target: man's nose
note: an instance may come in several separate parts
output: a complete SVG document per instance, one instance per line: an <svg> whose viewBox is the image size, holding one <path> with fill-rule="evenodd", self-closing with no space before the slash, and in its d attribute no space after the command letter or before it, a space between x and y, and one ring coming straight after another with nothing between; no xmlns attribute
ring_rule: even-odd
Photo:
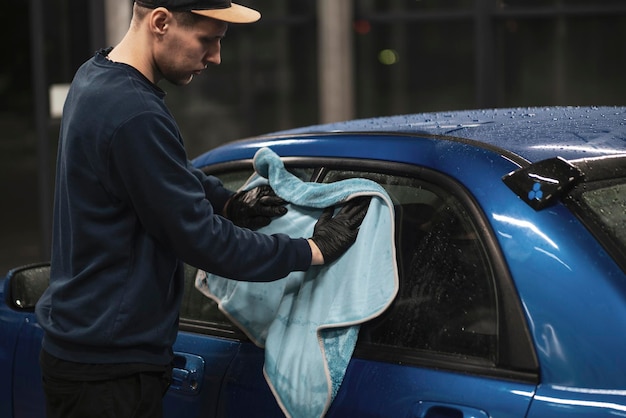
<svg viewBox="0 0 626 418"><path fill-rule="evenodd" d="M207 56L205 58L205 62L208 66L208 64L219 65L221 62L221 49L222 48L218 47L208 52Z"/></svg>

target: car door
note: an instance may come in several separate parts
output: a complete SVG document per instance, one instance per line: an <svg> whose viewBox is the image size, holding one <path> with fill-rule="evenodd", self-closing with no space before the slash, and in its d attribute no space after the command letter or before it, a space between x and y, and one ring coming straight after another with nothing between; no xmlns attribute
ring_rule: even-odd
<svg viewBox="0 0 626 418"><path fill-rule="evenodd" d="M190 272L186 280L183 307L181 311L180 330L174 349L178 358L199 356L204 361L205 377L202 386L212 388L207 392L201 387L197 390L192 389L199 383L182 371L174 370L174 381L166 396L164 405L167 416L212 417L279 417L283 416L263 376L264 351L256 346L224 315L219 310L216 303L199 292L194 286L195 268L188 267ZM180 381L186 378L185 382Z"/></svg>
<svg viewBox="0 0 626 418"><path fill-rule="evenodd" d="M351 162L352 168L328 166L320 177L322 182L333 182L352 177L369 178L383 185L395 203L397 260L400 277L400 291L392 306L378 318L362 325L356 349L340 390L328 414L332 417L349 416L427 418L452 417L524 417L532 399L538 379L538 364L517 295L490 228L467 190L454 180L439 173L404 165Z"/></svg>
<svg viewBox="0 0 626 418"><path fill-rule="evenodd" d="M263 417L267 418L284 416L263 376L264 350L254 345L243 332L236 327L218 308L216 303L195 289L193 279L197 270L190 267L187 275L180 327L182 331L174 348L181 352L178 342L183 340L186 335L194 335L197 340L220 341L223 347L229 347L229 352L234 354L232 358L209 367L217 367L222 370L226 367L224 379L221 384L218 398L204 399L200 409L202 417L246 417ZM208 167L204 169L219 178L226 188L235 191L245 184L254 172L250 161L228 163L226 171L216 167ZM288 169L300 179L309 180L314 176L314 168L293 165Z"/></svg>
<svg viewBox="0 0 626 418"><path fill-rule="evenodd" d="M235 328L217 310L209 312L207 301L193 286L194 270L187 267L184 299L181 309L181 329L174 347L173 381L164 398L164 417L197 416L209 417L216 416L218 399L223 379L232 360L239 350L239 340L225 331L225 327ZM48 263L14 269L7 277L5 287L7 305L0 314L0 320L4 324L0 329L9 329L15 337L2 342L0 349L3 370L11 370L4 387L11 391L11 404L0 407L0 417L25 418L45 418L45 402L38 359L43 335L42 329L38 326L34 312L35 304L48 285L50 269ZM216 315L226 323L219 332L210 324L220 322ZM210 336L206 334L205 329L211 329Z"/></svg>
<svg viewBox="0 0 626 418"><path fill-rule="evenodd" d="M353 177L370 178L385 187L395 204L397 259L401 282L399 294L391 307L380 317L362 325L357 346L340 389L327 415L331 417L357 416L362 417L525 417L539 379L537 361L517 295L492 233L470 193L452 179L435 172L406 165L352 160L348 168L345 161L325 160L322 165L314 160L291 158L286 167L313 181L332 182ZM227 372L220 396L218 416L238 417L251 416L278 417L282 415L262 375L263 352L241 337L242 343ZM235 172L228 172L229 177L237 176Z"/></svg>
<svg viewBox="0 0 626 418"><path fill-rule="evenodd" d="M174 354L172 382L164 398L164 417L210 417L217 416L218 400L224 378L231 362L239 350L238 332L228 319L221 314L214 303L199 293L194 286L196 269L190 266L185 266L185 283L180 315L179 332L173 348Z"/></svg>

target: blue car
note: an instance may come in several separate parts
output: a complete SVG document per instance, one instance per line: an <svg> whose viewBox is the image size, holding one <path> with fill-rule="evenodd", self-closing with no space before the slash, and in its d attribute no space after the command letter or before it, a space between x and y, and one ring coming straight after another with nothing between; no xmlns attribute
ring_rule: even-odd
<svg viewBox="0 0 626 418"><path fill-rule="evenodd" d="M396 299L381 315L361 325L356 346L342 383L326 417L518 418L626 416L626 107L555 107L458 111L366 119L295 129L226 144L194 159L194 164L236 191L253 173L252 159L259 148L267 147L279 155L290 173L305 181L328 183L350 178L366 178L380 184L394 201L396 259L400 282ZM263 375L264 353L195 287L196 270L189 265L175 354L174 381L164 401L166 417L280 417L284 415ZM43 264L16 268L3 279L0 316L0 417L34 418L45 416L38 358L42 335L32 309L47 285L49 265Z"/></svg>

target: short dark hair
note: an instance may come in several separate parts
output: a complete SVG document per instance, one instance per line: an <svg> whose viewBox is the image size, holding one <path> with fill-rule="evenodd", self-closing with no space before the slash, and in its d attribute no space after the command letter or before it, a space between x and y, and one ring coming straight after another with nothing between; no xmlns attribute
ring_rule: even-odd
<svg viewBox="0 0 626 418"><path fill-rule="evenodd" d="M143 19L148 13L149 9L143 6L141 6L136 3L134 3L133 8L133 18L137 19L139 21L143 20Z"/></svg>
<svg viewBox="0 0 626 418"><path fill-rule="evenodd" d="M185 27L194 27L199 21L207 19L207 17L199 15L189 11L171 11L174 17L178 23Z"/></svg>

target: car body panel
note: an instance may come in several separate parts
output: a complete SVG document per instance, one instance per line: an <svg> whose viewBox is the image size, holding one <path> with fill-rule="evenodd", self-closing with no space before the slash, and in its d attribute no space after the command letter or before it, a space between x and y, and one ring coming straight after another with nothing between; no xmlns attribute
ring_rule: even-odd
<svg viewBox="0 0 626 418"><path fill-rule="evenodd" d="M13 407L14 385L13 372L15 365L15 355L17 342L24 319L20 314L9 309L5 297L9 283L8 279L0 279L0 300L3 302L0 306L0 374L4 378L0 379L0 404L5 411L6 416L12 416ZM0 416L4 416L2 412L0 412Z"/></svg>
<svg viewBox="0 0 626 418"><path fill-rule="evenodd" d="M2 281L0 288L0 299L4 302L0 307L0 374L5 377L0 384L0 416L41 417L45 416L45 407L38 359L41 345L42 331L36 321L35 315L30 312L20 312L8 308L7 298L9 294L10 279L6 278ZM11 273L6 277L10 277Z"/></svg>
<svg viewBox="0 0 626 418"><path fill-rule="evenodd" d="M21 416L26 417L31 416L36 417L44 413L44 395L43 390L40 385L36 384L41 382L41 378L39 367L23 367L23 365L34 364L38 365L41 343L43 332L37 323L34 315L26 315L25 321L20 330L14 359L15 365L13 376L14 388L14 396L13 403L16 416ZM19 396L24 393L29 393L29 397Z"/></svg>
<svg viewBox="0 0 626 418"><path fill-rule="evenodd" d="M538 161L557 154L568 160L624 153L626 137L626 113L624 107L539 107L475 110L415 114L384 117L342 122L299 128L281 132L290 135L302 133L337 132L398 132L414 134L426 134L475 140L507 150L521 156L529 161Z"/></svg>
<svg viewBox="0 0 626 418"><path fill-rule="evenodd" d="M436 371L427 368L409 367L382 362L367 361L359 358L354 358L350 361L344 382L325 417L336 418L349 416L370 417L418 417L417 411L422 403L429 403L429 408L440 407L447 408L450 417L464 408L484 411L490 416L509 418L524 416L534 393L534 384L478 377L464 374ZM250 343L243 343L237 357L233 362L226 378L217 416L243 418L249 417L251 412L260 417L281 417L282 413L262 374L264 351Z"/></svg>
<svg viewBox="0 0 626 418"><path fill-rule="evenodd" d="M202 375L197 377L199 381L193 383L195 390L184 390L173 383L164 399L164 415L173 417L178 416L214 416L218 404L222 383L231 363L239 351L240 343L227 339L210 337L203 335L180 331L173 348L175 356L174 367L177 368L177 359L184 355L200 356L204 361ZM180 366L181 370L187 367Z"/></svg>
<svg viewBox="0 0 626 418"><path fill-rule="evenodd" d="M266 381L263 374L264 350L249 342L242 342L238 354L231 364L223 384L223 388L218 406L218 417L248 417L253 410L253 415L261 417L281 417L283 414Z"/></svg>
<svg viewBox="0 0 626 418"><path fill-rule="evenodd" d="M353 359L337 396L329 411L328 417L358 416L363 417L421 417L431 409L442 408L443 414L427 416L457 417L478 416L510 418L525 416L533 396L535 385L482 377L427 368L422 368ZM480 416L479 411L485 414Z"/></svg>
<svg viewBox="0 0 626 418"><path fill-rule="evenodd" d="M560 417L562 416L583 418L584 417L609 417L624 416L626 413L626 405L624 405L624 399L626 396L626 391L622 390L611 390L592 388L565 386L558 386L542 385L537 391L536 395L533 401L532 409L529 411L528 418Z"/></svg>
<svg viewBox="0 0 626 418"><path fill-rule="evenodd" d="M533 334L541 367L542 382L560 385L576 385L582 387L624 387L624 359L613 358L626 347L626 341L617 344L612 330L625 329L626 325L625 297L626 291L624 274L584 228L560 204L549 210L539 213L520 214L497 212L493 214L495 229L505 253L512 276L517 278L516 285ZM593 291L603 295L602 302L590 303L589 280L596 277L604 279L593 282ZM567 230L567 235L556 235L549 231ZM598 367L604 371L600 376L597 372ZM529 243L522 247L519 242Z"/></svg>

